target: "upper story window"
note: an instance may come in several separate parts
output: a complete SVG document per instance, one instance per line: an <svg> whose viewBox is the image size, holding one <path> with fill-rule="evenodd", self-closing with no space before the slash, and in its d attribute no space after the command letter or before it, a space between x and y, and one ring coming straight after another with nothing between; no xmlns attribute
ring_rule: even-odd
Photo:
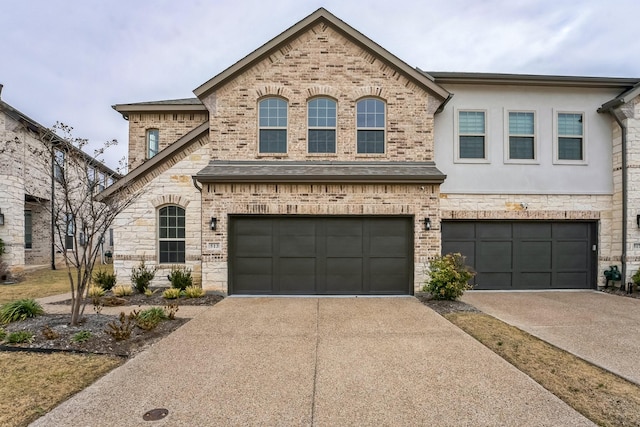
<svg viewBox="0 0 640 427"><path fill-rule="evenodd" d="M55 149L54 154L54 178L60 182L64 179L65 156L65 151Z"/></svg>
<svg viewBox="0 0 640 427"><path fill-rule="evenodd" d="M486 159L486 129L485 112L481 111L458 111L458 136L459 140L458 151L458 155L459 159Z"/></svg>
<svg viewBox="0 0 640 427"><path fill-rule="evenodd" d="M146 134L147 159L151 158L158 154L159 150L159 129L147 129Z"/></svg>
<svg viewBox="0 0 640 427"><path fill-rule="evenodd" d="M385 153L385 125L386 121L385 114L385 103L381 100L370 98L357 101L357 153L361 154L366 153Z"/></svg>
<svg viewBox="0 0 640 427"><path fill-rule="evenodd" d="M66 213L66 222L65 245L65 250L74 250L74 240L76 227L74 214L70 213Z"/></svg>
<svg viewBox="0 0 640 427"><path fill-rule="evenodd" d="M308 102L308 153L336 153L336 102L328 98L317 98Z"/></svg>
<svg viewBox="0 0 640 427"><path fill-rule="evenodd" d="M584 117L582 113L557 113L557 156L558 160L580 161L584 161Z"/></svg>
<svg viewBox="0 0 640 427"><path fill-rule="evenodd" d="M25 222L24 227L25 249L32 249L33 245L33 229L32 210L24 210L24 220Z"/></svg>
<svg viewBox="0 0 640 427"><path fill-rule="evenodd" d="M263 99L259 103L259 153L287 153L287 102L280 98L272 98Z"/></svg>
<svg viewBox="0 0 640 427"><path fill-rule="evenodd" d="M510 160L535 160L535 120L533 112L508 112L509 145L508 150Z"/></svg>
<svg viewBox="0 0 640 427"><path fill-rule="evenodd" d="M88 187L90 191L93 191L95 187L97 179L96 176L96 170L95 168L91 166L87 166L87 173Z"/></svg>
<svg viewBox="0 0 640 427"><path fill-rule="evenodd" d="M159 263L185 263L185 238L186 234L185 217L185 209L179 206L171 205L160 208L158 216L159 222L158 234L159 250Z"/></svg>
<svg viewBox="0 0 640 427"><path fill-rule="evenodd" d="M97 191L100 192L104 190L105 188L105 184L106 178L104 172L98 172L97 186Z"/></svg>

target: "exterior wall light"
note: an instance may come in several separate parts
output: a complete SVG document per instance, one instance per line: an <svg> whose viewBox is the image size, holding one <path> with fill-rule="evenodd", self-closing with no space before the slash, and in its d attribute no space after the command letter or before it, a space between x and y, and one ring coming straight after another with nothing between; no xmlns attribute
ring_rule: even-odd
<svg viewBox="0 0 640 427"><path fill-rule="evenodd" d="M431 221L428 217L424 219L424 229L427 231L431 230Z"/></svg>
<svg viewBox="0 0 640 427"><path fill-rule="evenodd" d="M211 217L210 222L210 229L212 230L216 230L217 226L217 218L215 217Z"/></svg>
<svg viewBox="0 0 640 427"><path fill-rule="evenodd" d="M1 213L1 208L0 210L0 226L4 226L4 214Z"/></svg>

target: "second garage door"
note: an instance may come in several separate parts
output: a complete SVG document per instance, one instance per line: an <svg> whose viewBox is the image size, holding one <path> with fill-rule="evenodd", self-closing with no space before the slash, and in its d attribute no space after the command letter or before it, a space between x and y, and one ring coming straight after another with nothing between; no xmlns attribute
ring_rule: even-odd
<svg viewBox="0 0 640 427"><path fill-rule="evenodd" d="M467 257L467 262L478 273L474 279L475 289L560 289L593 288L595 284L595 249L596 225L592 222L541 222L519 221L442 221L442 253L459 252Z"/></svg>
<svg viewBox="0 0 640 427"><path fill-rule="evenodd" d="M411 217L307 217L240 216L231 218L229 243L230 294L411 294L413 270L413 222Z"/></svg>

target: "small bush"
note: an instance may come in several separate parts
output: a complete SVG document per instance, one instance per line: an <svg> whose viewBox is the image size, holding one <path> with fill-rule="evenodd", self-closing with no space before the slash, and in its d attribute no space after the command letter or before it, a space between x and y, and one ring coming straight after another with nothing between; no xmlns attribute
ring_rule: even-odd
<svg viewBox="0 0 640 427"><path fill-rule="evenodd" d="M186 298L199 298L204 296L205 295L205 291L201 288L196 286L189 286L184 290L184 294Z"/></svg>
<svg viewBox="0 0 640 427"><path fill-rule="evenodd" d="M152 290L147 288L144 292L144 295L148 297L150 297L155 294L157 290Z"/></svg>
<svg viewBox="0 0 640 427"><path fill-rule="evenodd" d="M105 332L113 337L117 341L125 340L130 338L138 313L136 310L127 315L123 312L120 313L119 319L118 323L114 321L107 324L107 328Z"/></svg>
<svg viewBox="0 0 640 427"><path fill-rule="evenodd" d="M22 299L14 301L5 304L0 307L0 323L9 323L22 320L44 314L44 310L40 304L33 299Z"/></svg>
<svg viewBox="0 0 640 427"><path fill-rule="evenodd" d="M29 331L16 331L11 333L7 336L6 341L11 344L27 343L31 343L34 338L34 334Z"/></svg>
<svg viewBox="0 0 640 427"><path fill-rule="evenodd" d="M155 328L160 322L167 319L167 315L163 309L158 307L154 307L141 311L138 315L136 319L136 325L145 330L151 330Z"/></svg>
<svg viewBox="0 0 640 427"><path fill-rule="evenodd" d="M99 286L106 291L110 290L115 286L117 281L116 279L116 275L100 269L94 273L93 279L94 283Z"/></svg>
<svg viewBox="0 0 640 427"><path fill-rule="evenodd" d="M120 285L113 287L113 293L115 297L129 296L133 294L133 288L130 286Z"/></svg>
<svg viewBox="0 0 640 427"><path fill-rule="evenodd" d="M172 287L178 289L183 290L190 286L194 283L191 276L192 270L186 267L181 267L173 266L170 273L167 277L170 282Z"/></svg>
<svg viewBox="0 0 640 427"><path fill-rule="evenodd" d="M131 280L134 287L139 293L145 293L149 286L150 282L154 279L157 268L158 267L148 268L142 260L138 267L135 267L132 269Z"/></svg>
<svg viewBox="0 0 640 427"><path fill-rule="evenodd" d="M88 290L88 296L92 298L97 298L101 297L105 295L105 290L100 286L90 286Z"/></svg>
<svg viewBox="0 0 640 427"><path fill-rule="evenodd" d="M2 328L0 328L0 342L4 340L5 339L7 335L6 331Z"/></svg>
<svg viewBox="0 0 640 427"><path fill-rule="evenodd" d="M86 331L82 331L78 332L71 337L72 341L76 343L83 343L87 341L92 337L92 333L89 331L84 330Z"/></svg>
<svg viewBox="0 0 640 427"><path fill-rule="evenodd" d="M169 320L175 320L176 313L179 311L179 307L177 303L169 303L164 307L164 311L166 315Z"/></svg>
<svg viewBox="0 0 640 427"><path fill-rule="evenodd" d="M176 288L170 288L165 290L162 294L163 298L168 299L176 299L180 297L181 291L180 289Z"/></svg>
<svg viewBox="0 0 640 427"><path fill-rule="evenodd" d="M51 340L56 339L60 337L60 334L54 330L48 325L46 325L42 328L42 332L43 336L48 340Z"/></svg>
<svg viewBox="0 0 640 427"><path fill-rule="evenodd" d="M431 293L434 299L445 300L454 300L458 298L467 290L473 288L468 282L475 274L470 267L465 265L465 257L459 253L455 253L437 257L429 263L430 277L423 290Z"/></svg>

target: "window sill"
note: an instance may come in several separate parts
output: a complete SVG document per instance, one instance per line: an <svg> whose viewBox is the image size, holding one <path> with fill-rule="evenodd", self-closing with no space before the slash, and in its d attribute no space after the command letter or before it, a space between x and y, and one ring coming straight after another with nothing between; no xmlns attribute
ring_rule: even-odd
<svg viewBox="0 0 640 427"><path fill-rule="evenodd" d="M470 158L468 159L462 158L464 159L456 159L455 158L454 163L459 164L489 164L491 163L489 159L474 159Z"/></svg>
<svg viewBox="0 0 640 427"><path fill-rule="evenodd" d="M504 159L504 164L511 165L538 165L541 163L536 159L506 159L505 161Z"/></svg>
<svg viewBox="0 0 640 427"><path fill-rule="evenodd" d="M288 153L258 153L256 156L256 158L288 158Z"/></svg>
<svg viewBox="0 0 640 427"><path fill-rule="evenodd" d="M554 166L555 165L559 165L578 166L588 166L588 162L585 160L559 160L557 159L553 161Z"/></svg>
<svg viewBox="0 0 640 427"><path fill-rule="evenodd" d="M386 158L388 154L384 153L358 153L354 156L357 158Z"/></svg>

